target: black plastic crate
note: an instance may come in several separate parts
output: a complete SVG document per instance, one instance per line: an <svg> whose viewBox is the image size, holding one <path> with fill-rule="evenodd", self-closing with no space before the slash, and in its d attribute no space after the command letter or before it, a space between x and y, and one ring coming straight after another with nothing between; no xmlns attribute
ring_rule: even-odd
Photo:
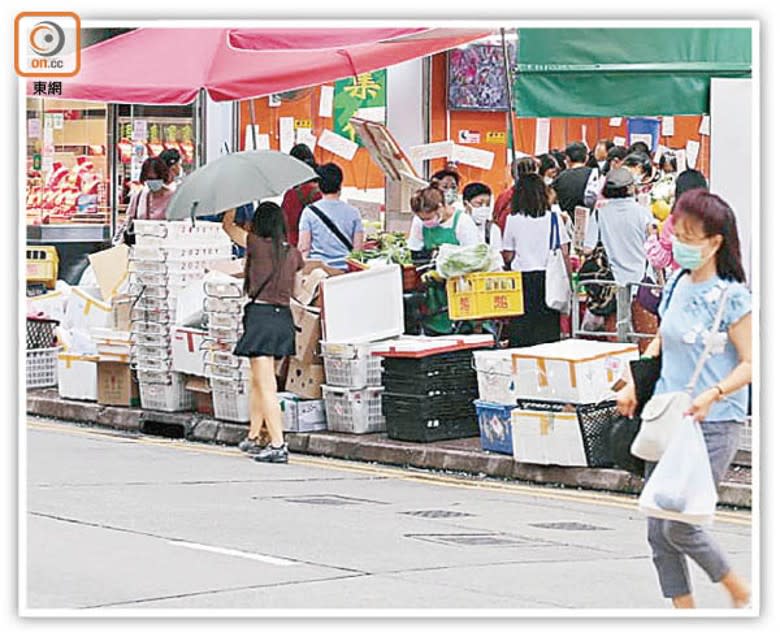
<svg viewBox="0 0 780 637"><path fill-rule="evenodd" d="M466 417L457 419L441 418L427 418L419 417L413 418L387 417L386 425L388 438L395 440L424 443L445 440L473 437L479 436L479 428L473 413Z"/></svg>
<svg viewBox="0 0 780 637"><path fill-rule="evenodd" d="M397 393L415 395L428 395L434 392L442 391L451 393L455 392L471 392L478 391L478 384L476 376L440 376L423 378L419 377L400 377L383 373L382 380L382 385L389 391Z"/></svg>
<svg viewBox="0 0 780 637"><path fill-rule="evenodd" d="M575 405L567 402L555 401L518 399L518 406L523 410L559 413L566 412L577 414L586 457L589 467L598 468L611 468L615 466L610 449L609 436L611 426L620 416L617 410L616 401L606 401L599 403Z"/></svg>
<svg viewBox="0 0 780 637"><path fill-rule="evenodd" d="M403 394L385 391L383 398L383 411L384 415L397 414L412 418L418 415L424 418L460 418L469 415L474 417L473 402L478 396L478 392L464 392L426 396Z"/></svg>
<svg viewBox="0 0 780 637"><path fill-rule="evenodd" d="M55 328L59 325L59 321L54 319L34 318L27 318L26 323L26 346L28 350L37 349L45 349L53 347L55 343Z"/></svg>
<svg viewBox="0 0 780 637"><path fill-rule="evenodd" d="M439 371L451 371L461 365L470 370L474 350L465 350L432 355L419 358L399 358L385 357L383 362L385 370L392 374L404 376L411 376L423 373Z"/></svg>

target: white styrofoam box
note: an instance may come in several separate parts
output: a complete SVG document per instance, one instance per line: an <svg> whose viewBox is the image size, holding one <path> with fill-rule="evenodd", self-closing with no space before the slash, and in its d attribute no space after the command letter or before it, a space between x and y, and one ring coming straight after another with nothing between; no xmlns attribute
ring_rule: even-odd
<svg viewBox="0 0 780 637"><path fill-rule="evenodd" d="M244 281L216 271L212 271L205 276L203 284L204 291L206 296L223 299L240 299L244 297Z"/></svg>
<svg viewBox="0 0 780 637"><path fill-rule="evenodd" d="M384 387L370 387L359 389L352 389L322 385L322 391L326 407L328 430L332 431L359 434L373 433L386 431L386 420L382 412L382 395L384 391Z"/></svg>
<svg viewBox="0 0 780 637"><path fill-rule="evenodd" d="M26 302L28 315L41 315L48 318L60 321L64 321L65 317L67 302L70 293L68 289L60 290L55 290L39 296L27 298Z"/></svg>
<svg viewBox="0 0 780 637"><path fill-rule="evenodd" d="M72 287L68 301L65 316L64 327L72 329L87 331L91 328L106 328L112 326L112 312L110 304L105 303L94 296L77 287Z"/></svg>
<svg viewBox="0 0 780 637"><path fill-rule="evenodd" d="M91 337L96 345L96 350L99 356L130 356L132 352L132 342L131 333L127 331L121 331L105 328L92 328L90 332Z"/></svg>
<svg viewBox="0 0 780 637"><path fill-rule="evenodd" d="M638 348L635 344L602 342L579 339L570 339L524 348L512 354L516 398L545 399L587 404L615 398L611 387L618 379L630 361L638 358Z"/></svg>
<svg viewBox="0 0 780 637"><path fill-rule="evenodd" d="M382 377L382 357L373 356L372 352L383 345L382 343L332 343L321 341L321 352L323 357L327 384L333 386L341 387L358 388L381 385Z"/></svg>
<svg viewBox="0 0 780 637"><path fill-rule="evenodd" d="M503 405L516 404L515 383L512 371L513 363L512 357L513 353L522 351L521 347L512 349L494 350L479 350L474 352L474 358L473 367L477 374L480 400Z"/></svg>
<svg viewBox="0 0 780 637"><path fill-rule="evenodd" d="M288 392L281 392L278 394L283 414L283 427L285 432L297 432L301 433L313 431L327 430L326 408L324 400L306 400Z"/></svg>
<svg viewBox="0 0 780 637"><path fill-rule="evenodd" d="M429 337L431 336L417 336L403 335L398 338L378 343L375 349L375 354L389 357L394 355L405 356L427 356L467 349L475 349L479 347L493 347L495 340L491 334L463 336L459 335Z"/></svg>
<svg viewBox="0 0 780 637"><path fill-rule="evenodd" d="M245 298L223 298L207 296L203 302L203 309L207 314L212 313L232 314L242 316L244 307L247 301Z"/></svg>
<svg viewBox="0 0 780 637"><path fill-rule="evenodd" d="M404 315L402 281L400 266L396 265L375 267L359 272L330 277L322 281L321 285L323 301L323 340L333 343L361 343L393 338L404 333Z"/></svg>
<svg viewBox="0 0 780 637"><path fill-rule="evenodd" d="M205 298L205 294L203 288L203 276L199 275L194 279L189 282L183 292L177 296L176 313L177 321L183 325L190 324L199 318L203 311L203 306Z"/></svg>
<svg viewBox="0 0 780 637"><path fill-rule="evenodd" d="M166 247L182 245L204 244L224 244L227 239L221 224L216 222L197 220L193 224L192 220L173 221L159 220L146 220L136 219L134 225L136 236L136 246L162 246Z"/></svg>
<svg viewBox="0 0 780 637"><path fill-rule="evenodd" d="M587 467L588 465L577 413L560 413L514 409L512 413L512 422L511 426L512 436L513 456L516 462L550 465Z"/></svg>
<svg viewBox="0 0 780 637"><path fill-rule="evenodd" d="M98 356L63 353L59 353L58 358L58 370L57 379L59 396L63 398L91 401L97 401L98 395L97 370Z"/></svg>
<svg viewBox="0 0 780 637"><path fill-rule="evenodd" d="M249 358L245 357L241 357L234 355L230 349L226 350L212 349L206 346L203 356L204 363L218 367L226 367L237 368L245 370L250 370L250 365Z"/></svg>
<svg viewBox="0 0 780 637"><path fill-rule="evenodd" d="M199 376L205 376L203 349L204 340L209 336L206 330L178 326L173 329L171 342L172 358L172 367L174 371Z"/></svg>

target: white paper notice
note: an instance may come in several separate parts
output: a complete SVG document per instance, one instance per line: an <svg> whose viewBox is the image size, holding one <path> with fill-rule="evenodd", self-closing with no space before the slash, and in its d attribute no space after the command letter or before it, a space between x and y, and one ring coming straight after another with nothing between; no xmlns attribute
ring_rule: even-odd
<svg viewBox="0 0 780 637"><path fill-rule="evenodd" d="M281 96L278 94L272 94L268 96L269 107L277 107L281 106L282 100L281 101Z"/></svg>
<svg viewBox="0 0 780 637"><path fill-rule="evenodd" d="M622 124L622 118L620 117L611 117L609 121L609 126L612 127L620 127Z"/></svg>
<svg viewBox="0 0 780 637"><path fill-rule="evenodd" d="M653 161L657 164L659 163L662 156L670 150L664 146L659 144L655 155Z"/></svg>
<svg viewBox="0 0 780 637"><path fill-rule="evenodd" d="M358 109L354 116L358 118L379 123L385 123L386 110L385 107L367 107Z"/></svg>
<svg viewBox="0 0 780 637"><path fill-rule="evenodd" d="M580 206L576 206L574 210L574 241L576 249L582 249L587 233L587 226L590 210L586 207Z"/></svg>
<svg viewBox="0 0 780 637"><path fill-rule="evenodd" d="M270 143L270 134L258 134L256 140L257 138L257 150L271 150Z"/></svg>
<svg viewBox="0 0 780 637"><path fill-rule="evenodd" d="M638 142L643 142L648 146L651 150L653 146L653 138L652 134L632 134L630 137L630 144L632 145Z"/></svg>
<svg viewBox="0 0 780 637"><path fill-rule="evenodd" d="M587 126L582 124L581 129L581 141L587 145Z"/></svg>
<svg viewBox="0 0 780 637"><path fill-rule="evenodd" d="M706 115L703 115L699 130L699 134L710 136L710 116Z"/></svg>
<svg viewBox="0 0 780 637"><path fill-rule="evenodd" d="M146 141L148 138L147 120L135 120L133 124L133 141Z"/></svg>
<svg viewBox="0 0 780 637"><path fill-rule="evenodd" d="M674 117L668 116L670 117L663 117L662 120L661 132L661 136L665 137L674 136L675 132L675 122Z"/></svg>
<svg viewBox="0 0 780 637"><path fill-rule="evenodd" d="M294 117L281 117L279 120L279 129L280 151L286 154L291 150L295 142L294 123Z"/></svg>
<svg viewBox="0 0 780 637"><path fill-rule="evenodd" d="M55 113L52 118L54 130L62 130L64 126L64 113Z"/></svg>
<svg viewBox="0 0 780 637"><path fill-rule="evenodd" d="M485 170L491 170L495 156L493 152L471 147L454 144L451 159L458 162Z"/></svg>
<svg viewBox="0 0 780 637"><path fill-rule="evenodd" d="M348 160L352 160L358 148L357 144L335 133L328 129L324 129L317 142L318 146L339 156Z"/></svg>
<svg viewBox="0 0 780 637"><path fill-rule="evenodd" d="M44 127L43 138L44 146L49 146L53 145L53 129L50 127Z"/></svg>
<svg viewBox="0 0 780 637"><path fill-rule="evenodd" d="M41 136L41 120L37 118L33 118L28 120L28 137L33 138L37 138Z"/></svg>
<svg viewBox="0 0 780 637"><path fill-rule="evenodd" d="M537 118L536 123L536 137L534 155L546 154L549 150L550 134L550 118Z"/></svg>
<svg viewBox="0 0 780 637"><path fill-rule="evenodd" d="M316 145L317 140L315 135L313 135L311 129L305 128L296 129L296 143L302 143L307 145L313 151Z"/></svg>
<svg viewBox="0 0 780 637"><path fill-rule="evenodd" d="M678 149L674 151L677 167L677 174L679 174L687 169L687 156L686 149Z"/></svg>
<svg viewBox="0 0 780 637"><path fill-rule="evenodd" d="M618 136L614 137L613 142L615 146L625 146L626 144L626 139L623 137Z"/></svg>
<svg viewBox="0 0 780 637"><path fill-rule="evenodd" d="M333 117L333 110L334 86L322 86L320 92L319 115L320 117L331 118Z"/></svg>
<svg viewBox="0 0 780 637"><path fill-rule="evenodd" d="M700 145L699 141L689 140L686 145L686 153L688 165L689 167L694 168L696 167L699 153Z"/></svg>
<svg viewBox="0 0 780 637"><path fill-rule="evenodd" d="M409 157L414 161L422 161L439 158L448 158L452 155L454 143L451 141L444 141L442 142L436 142L422 145L414 146L409 149Z"/></svg>

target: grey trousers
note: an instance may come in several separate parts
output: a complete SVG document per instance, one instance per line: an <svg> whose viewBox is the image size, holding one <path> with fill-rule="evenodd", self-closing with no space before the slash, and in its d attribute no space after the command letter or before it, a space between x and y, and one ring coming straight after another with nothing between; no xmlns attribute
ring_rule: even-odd
<svg viewBox="0 0 780 637"><path fill-rule="evenodd" d="M686 556L694 560L707 574L713 582L718 582L731 570L726 557L708 532L700 526L675 521L648 517L648 541L652 550L652 558L657 571L663 596L668 599L692 593ZM713 476L716 486L722 481L737 452L741 423L734 421L702 422L702 429L709 454ZM656 463L646 463L645 480L651 475Z"/></svg>

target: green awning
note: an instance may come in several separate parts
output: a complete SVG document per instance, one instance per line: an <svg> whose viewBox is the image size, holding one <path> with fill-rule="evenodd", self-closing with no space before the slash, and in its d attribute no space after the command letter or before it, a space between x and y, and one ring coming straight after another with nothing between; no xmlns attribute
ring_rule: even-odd
<svg viewBox="0 0 780 637"><path fill-rule="evenodd" d="M751 28L620 28L518 29L517 64L514 79L514 92L517 115L521 117L582 117L691 115L709 113L710 78L745 78L751 75Z"/></svg>

